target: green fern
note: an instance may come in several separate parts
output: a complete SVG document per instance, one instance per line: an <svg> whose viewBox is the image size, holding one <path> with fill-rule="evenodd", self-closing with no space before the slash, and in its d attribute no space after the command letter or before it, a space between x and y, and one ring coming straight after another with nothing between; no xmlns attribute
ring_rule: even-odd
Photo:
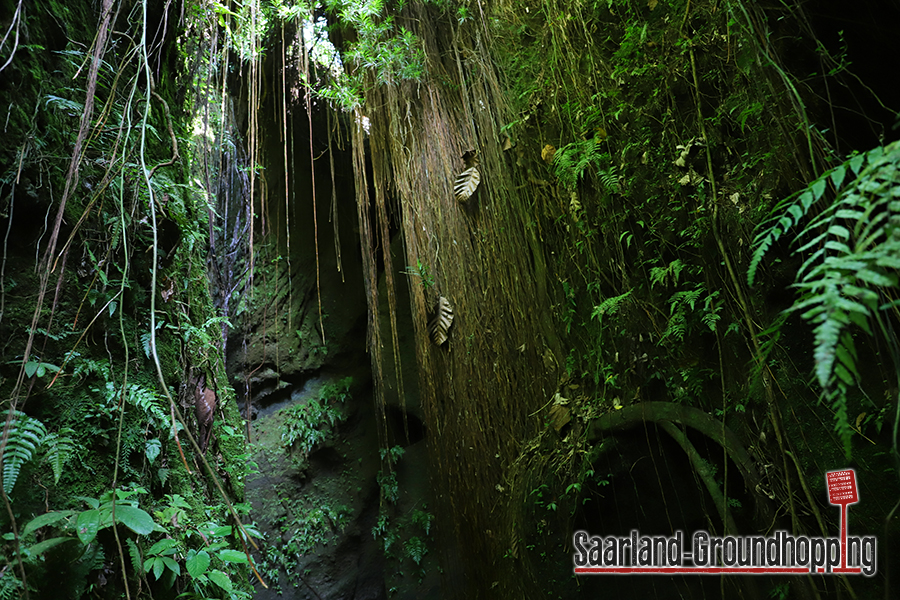
<svg viewBox="0 0 900 600"><path fill-rule="evenodd" d="M7 443L2 456L3 470L3 488L7 495L12 492L22 466L32 459L46 435L46 427L38 420L28 416L17 410L10 425Z"/></svg>
<svg viewBox="0 0 900 600"><path fill-rule="evenodd" d="M657 284L666 285L667 281L674 286L678 285L681 272L684 270L685 265L679 258L670 263L665 267L652 267L649 272L651 283L651 288L655 287Z"/></svg>
<svg viewBox="0 0 900 600"><path fill-rule="evenodd" d="M670 315L666 329L661 336L660 341L670 338L674 339L679 343L683 342L687 329L687 320L686 315L682 307L680 307Z"/></svg>
<svg viewBox="0 0 900 600"><path fill-rule="evenodd" d="M147 358L149 359L151 354L151 336L150 332L146 332L141 334L140 338L141 340L143 349Z"/></svg>
<svg viewBox="0 0 900 600"><path fill-rule="evenodd" d="M704 291L701 285L695 289L675 292L668 301L670 308L670 317L667 324L667 328L661 336L661 340L671 337L679 342L683 342L687 329L687 307L692 313L695 309L695 305Z"/></svg>
<svg viewBox="0 0 900 600"><path fill-rule="evenodd" d="M701 320L714 334L716 332L717 324L721 317L720 313L722 309L722 305L721 301L717 302L719 291L715 291L709 294L708 294L704 301L704 308Z"/></svg>
<svg viewBox="0 0 900 600"><path fill-rule="evenodd" d="M592 312L591 319L597 319L601 321L604 315L611 315L617 312L622 305L629 299L633 290L629 290L629 291L617 296L611 297L606 299L599 305L595 306Z"/></svg>
<svg viewBox="0 0 900 600"><path fill-rule="evenodd" d="M569 188L574 188L589 167L593 166L605 187L617 186L617 178L614 171L604 167L610 162L608 154L600 151L600 147L593 138L568 144L560 148L555 152L553 160L553 171L560 183Z"/></svg>
<svg viewBox="0 0 900 600"><path fill-rule="evenodd" d="M877 148L864 155L868 166L860 172L864 159L857 157L845 163L858 177L796 237L802 244L796 253L812 252L798 270L795 287L801 290L801 296L788 311L797 312L813 325L815 376L822 389L822 399L835 413L835 429L841 441L846 457L850 457L852 430L848 419L847 391L859 382L856 352L851 331L853 324L872 336L870 321L881 310L891 307L892 303L881 304L884 289L897 289L900 266L900 143ZM822 197L811 188L820 185L821 177L800 197ZM842 181L844 172L830 176L837 187ZM772 233L762 241L775 239L790 228L786 222L786 228L772 238ZM759 245L754 256L762 257L765 249ZM800 220L791 214L787 219L794 225Z"/></svg>
<svg viewBox="0 0 900 600"><path fill-rule="evenodd" d="M126 538L126 544L134 573L141 577L144 573L143 562L141 558L140 551L136 543L130 538Z"/></svg>
<svg viewBox="0 0 900 600"><path fill-rule="evenodd" d="M867 163L871 163L879 158L883 148L879 147L865 154L855 155L840 165L824 173L806 188L784 199L773 208L766 220L759 225L760 232L756 236L753 243L754 249L747 273L748 284L753 286L758 268L768 251L782 236L801 222L814 206L818 206L823 197L829 180L836 190L840 190L849 169L855 175L859 175L861 169Z"/></svg>
<svg viewBox="0 0 900 600"><path fill-rule="evenodd" d="M17 578L12 568L5 568L0 573L0 600L12 600L16 598L20 598L20 593L23 588L21 581Z"/></svg>
<svg viewBox="0 0 900 600"><path fill-rule="evenodd" d="M129 384L127 398L130 403L143 411L148 415L155 419L157 427L164 429L169 422L169 418L165 411L163 410L159 396L153 391L136 384Z"/></svg>
<svg viewBox="0 0 900 600"><path fill-rule="evenodd" d="M67 461L75 452L77 445L70 436L75 433L71 428L66 428L56 433L51 433L45 436L43 441L43 445L46 449L45 458L50 464L54 474L54 483L58 483L61 476L63 467Z"/></svg>
<svg viewBox="0 0 900 600"><path fill-rule="evenodd" d="M608 169L599 169L598 174L601 184L605 191L610 194L619 192L619 176L615 165L611 165Z"/></svg>

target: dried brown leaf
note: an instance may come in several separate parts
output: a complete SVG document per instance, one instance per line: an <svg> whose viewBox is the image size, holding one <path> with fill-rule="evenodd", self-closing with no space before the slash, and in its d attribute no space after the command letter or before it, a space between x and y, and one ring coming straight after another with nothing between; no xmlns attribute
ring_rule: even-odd
<svg viewBox="0 0 900 600"><path fill-rule="evenodd" d="M541 152L541 156L542 160L548 164L552 163L555 155L556 149L553 145L548 144L543 147Z"/></svg>
<svg viewBox="0 0 900 600"><path fill-rule="evenodd" d="M553 404L550 409L550 418L553 428L558 432L568 423L571 421L570 409L566 406L561 404Z"/></svg>
<svg viewBox="0 0 900 600"><path fill-rule="evenodd" d="M480 175L477 166L473 166L460 173L457 177L454 187L454 191L456 198L460 201L464 202L474 194L480 182Z"/></svg>
<svg viewBox="0 0 900 600"><path fill-rule="evenodd" d="M441 346L448 338L448 331L452 324L454 315L452 306L446 298L441 296L438 302L436 314L428 325L429 332L435 345Z"/></svg>

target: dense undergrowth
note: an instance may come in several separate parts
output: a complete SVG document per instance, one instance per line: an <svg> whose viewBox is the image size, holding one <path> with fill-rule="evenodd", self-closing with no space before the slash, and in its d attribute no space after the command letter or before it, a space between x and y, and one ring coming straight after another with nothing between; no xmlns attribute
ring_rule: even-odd
<svg viewBox="0 0 900 600"><path fill-rule="evenodd" d="M199 3L186 6L182 16L168 2L106 3L2 3L16 34L5 41L1 93L6 110L0 176L4 233L0 311L2 338L2 387L6 417L2 442L3 482L1 597L45 598L116 597L248 597L248 553L253 531L241 525L247 510L241 503L246 466L244 435L222 359L224 315L214 307L205 258L219 219L215 209L223 188L213 186L233 139L219 104L199 91L214 85L218 55L197 64L192 56L210 40L182 38L184 17L199 32L212 18Z"/></svg>
<svg viewBox="0 0 900 600"><path fill-rule="evenodd" d="M373 175L357 165L357 181L371 186L358 200L377 214L360 216L373 252L396 218L404 235L407 272L428 273L429 286L411 283L414 318L426 322L440 296L454 305L454 331L446 358L423 342L417 349L421 388L435 397L428 425L444 435L432 441L435 488L449 498L437 518L462 552L475 591L499 577L501 588L528 594L532 580L565 589L570 576L546 564L563 563L569 550L560 532L594 522L611 484L630 485L598 470L604 454L624 456L615 444L600 444L588 423L605 413L649 401L695 406L736 432L741 445L705 451L706 469L694 469L695 482L717 492L706 510L708 528L724 528L726 522L764 531L782 522L791 529L822 532L833 527L820 508L824 472L855 459L894 488L895 352L876 354L876 346L893 347L895 165L893 145L868 152L894 123L874 124L870 145L848 149L847 128L837 119L832 89L856 86L844 46L825 47L806 9L791 2L769 7L740 2L610 2L340 3L341 7L367 7L375 28L333 11L347 67L363 100L343 103L364 130L354 142L372 151ZM362 41L381 26L408 42L417 36L425 53L407 52L403 68L391 68ZM740 482L727 474L737 452L749 448L763 475ZM464 157L478 151L481 184L456 180L471 198L461 207L447 188L472 165ZM864 528L881 529L883 495L873 480L874 501L859 512ZM651 434L673 438L691 455L687 439L666 432L665 408L658 408ZM767 583L774 593L813 593L804 583ZM804 230L800 246L774 243L791 227ZM539 320L547 300L555 318L553 335ZM453 461L468 449L478 456L464 469ZM538 433L519 411L540 418ZM383 255L390 296L391 257ZM800 297L784 291L797 278ZM871 107L881 102L862 86Z"/></svg>
<svg viewBox="0 0 900 600"><path fill-rule="evenodd" d="M0 88L9 106L0 183L7 223L0 306L4 395L10 399L3 451L5 588L10 596L27 581L37 598L51 593L36 583L65 568L70 595L247 595L247 538L227 497L241 498L244 463L243 435L221 360L228 320L259 255L276 296L291 294L290 209L285 207L285 266L281 240L254 248L254 232L269 234L265 161L258 130L261 106L281 110L281 143L288 148L288 106L304 105L309 122L326 107L351 137L377 400L382 402L383 347L397 347L395 276L406 272L417 338L415 351L429 432L437 532L447 564L460 565L472 596L544 597L580 591L571 574L569 534L602 521L615 487L638 487L634 466L646 454L657 471L680 468L659 440L672 438L686 455L704 455L687 468L702 495L703 525L712 530L782 528L825 536L836 520L822 514L823 472L851 463L875 475L856 514L860 528L896 536L896 524L883 525L896 491L897 352L896 335L898 148L876 130L867 147L851 147L835 116L830 89L855 85L845 48L826 49L803 6L793 2L585 0L278 2L188 3L183 17L161 3L120 5L91 46L95 15L77 5L26 10L27 30ZM311 518L285 517L283 543L268 550L270 575L325 539L322 523L345 523L345 510L333 504ZM884 578L811 584L808 580L722 583L720 590L778 597L881 592ZM210 423L181 419L182 434L173 436L174 408L191 406L209 390L218 401L209 458L216 474L204 472L199 449L181 439ZM284 441L306 455L341 417L331 405L317 404L323 415L285 413ZM645 454L631 454L602 417L646 402ZM240 236L247 230L249 254L230 266L211 261L222 296L214 301L206 284L206 248ZM388 541L397 485L390 468L403 456L390 450L384 434L379 521L373 533ZM309 354L328 355L320 298L316 323L278 322ZM723 433L689 438L672 426L675 405L701 410ZM454 306L448 344L430 344L425 326L441 300ZM406 518L426 532L404 550L417 566L431 541L431 516ZM378 278L383 269L391 315L386 332L378 324ZM647 500L646 512L691 513L663 496ZM219 210L258 214L260 223L243 231L240 217L220 220ZM241 159L232 119L244 130L250 168ZM397 231L404 241L399 266L388 248ZM240 88L241 105L231 108L226 86ZM241 310L266 308L269 298L249 299ZM696 427L699 417L683 416L680 425ZM283 150L287 200L288 149Z"/></svg>

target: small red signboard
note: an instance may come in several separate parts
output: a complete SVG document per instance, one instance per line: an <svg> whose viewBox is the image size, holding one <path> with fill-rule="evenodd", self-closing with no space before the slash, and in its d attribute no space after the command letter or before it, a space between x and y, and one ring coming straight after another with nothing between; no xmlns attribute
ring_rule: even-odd
<svg viewBox="0 0 900 600"><path fill-rule="evenodd" d="M853 504L859 502L854 470L850 469L845 470L826 472L826 480L830 503L836 505L844 505Z"/></svg>

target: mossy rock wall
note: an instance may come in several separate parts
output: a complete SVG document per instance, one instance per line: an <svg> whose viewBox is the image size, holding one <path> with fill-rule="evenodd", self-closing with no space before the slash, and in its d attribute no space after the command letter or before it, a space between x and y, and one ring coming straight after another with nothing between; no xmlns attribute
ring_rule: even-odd
<svg viewBox="0 0 900 600"><path fill-rule="evenodd" d="M247 515L242 505L246 460L244 429L225 371L222 334L207 273L206 250L211 218L207 200L216 193L202 185L200 165L209 163L205 148L192 140L194 108L189 102L195 83L186 62L195 42L182 38L178 10L169 3L148 1L146 22L141 11L109 3L20 3L3 1L4 31L17 14L15 53L0 78L0 100L8 109L0 158L3 246L0 382L9 433L4 438L5 487L9 503L0 516L6 559L0 589L36 598L125 597L126 585L131 596L173 597L189 589L212 595L227 585L239 597L246 597L248 572L241 542L220 528L236 524L226 504ZM207 389L215 399L210 422L198 423L194 400ZM184 561L209 547L210 567L189 574ZM211 428L208 448L199 453L188 438L201 439L202 427ZM108 503L112 489L118 490L118 525L113 525ZM147 64L140 46L144 22L148 27ZM173 434L172 408L179 410L177 439ZM26 525L40 515L45 526ZM29 426L42 433L24 436ZM204 470L204 456L215 475ZM85 105L94 105L84 120ZM224 497L213 481L220 480Z"/></svg>

